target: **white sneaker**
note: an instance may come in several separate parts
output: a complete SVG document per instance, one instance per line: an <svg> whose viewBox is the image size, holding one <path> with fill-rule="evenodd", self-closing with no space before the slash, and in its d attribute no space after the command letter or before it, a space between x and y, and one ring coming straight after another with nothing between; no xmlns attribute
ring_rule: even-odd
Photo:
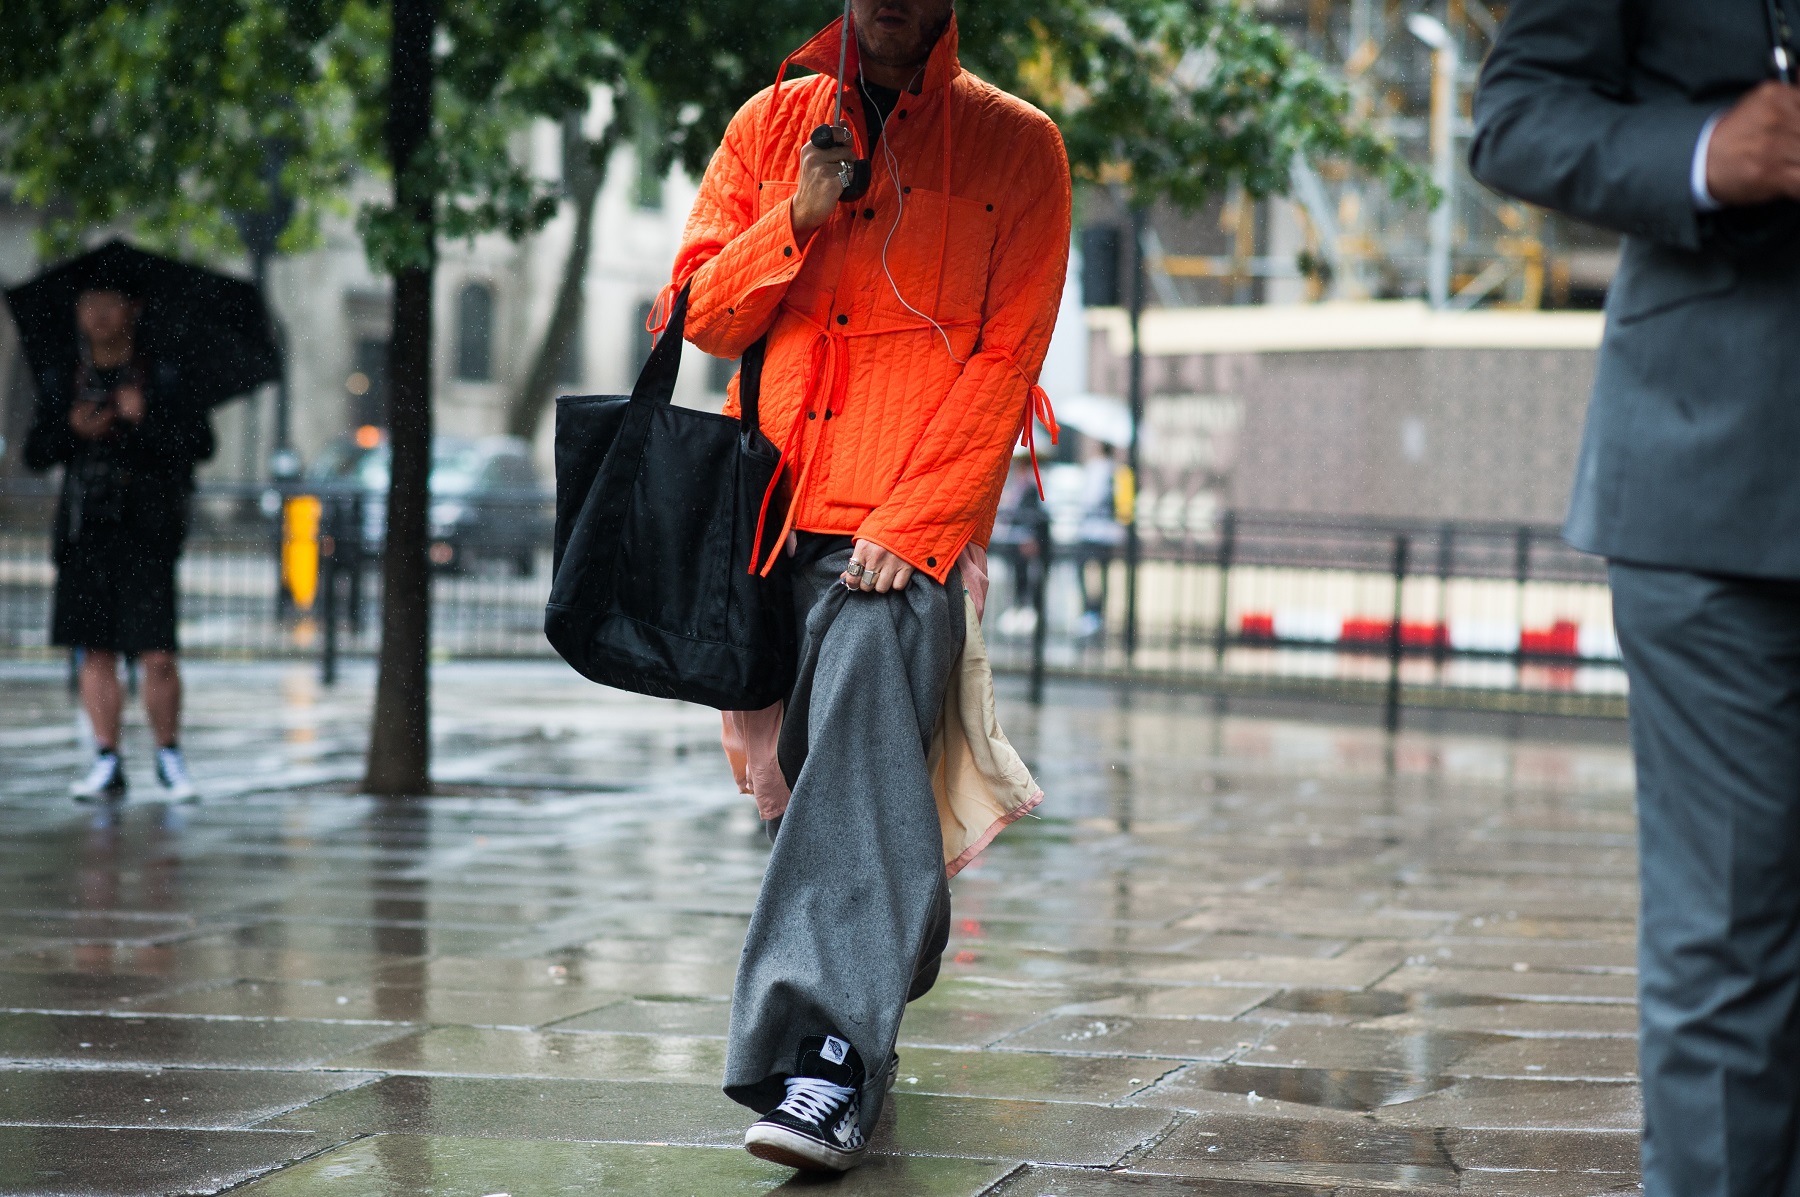
<svg viewBox="0 0 1800 1197"><path fill-rule="evenodd" d="M85 802L119 801L123 799L127 786L126 778L120 757L113 750L98 753L87 774L71 786L71 795L76 801Z"/></svg>
<svg viewBox="0 0 1800 1197"><path fill-rule="evenodd" d="M181 749L164 747L158 750L156 768L157 777L167 798L176 802L187 802L196 800L199 796L187 768Z"/></svg>

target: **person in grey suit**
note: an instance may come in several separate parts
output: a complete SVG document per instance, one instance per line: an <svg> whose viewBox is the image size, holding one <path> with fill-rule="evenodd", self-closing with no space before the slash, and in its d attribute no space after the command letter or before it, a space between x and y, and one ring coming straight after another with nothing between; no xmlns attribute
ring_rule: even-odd
<svg viewBox="0 0 1800 1197"><path fill-rule="evenodd" d="M1792 84L1800 0L1515 0L1481 77L1470 169L1491 188L1625 234L1565 535L1574 546L1609 558L1618 633L1630 681L1641 855L1640 994L1644 1191L1652 1197L1795 1197L1800 1194L1800 208L1800 95Z"/></svg>

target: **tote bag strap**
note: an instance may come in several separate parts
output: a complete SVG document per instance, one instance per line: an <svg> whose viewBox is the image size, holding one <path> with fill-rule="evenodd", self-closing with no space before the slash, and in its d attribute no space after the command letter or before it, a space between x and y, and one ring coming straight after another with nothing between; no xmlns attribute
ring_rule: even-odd
<svg viewBox="0 0 1800 1197"><path fill-rule="evenodd" d="M739 389L740 419L744 436L759 431L760 390L767 339L766 334L746 349L740 362Z"/></svg>
<svg viewBox="0 0 1800 1197"><path fill-rule="evenodd" d="M663 406L671 403L679 371L691 280L679 293L666 326L654 346L632 391L632 402Z"/></svg>

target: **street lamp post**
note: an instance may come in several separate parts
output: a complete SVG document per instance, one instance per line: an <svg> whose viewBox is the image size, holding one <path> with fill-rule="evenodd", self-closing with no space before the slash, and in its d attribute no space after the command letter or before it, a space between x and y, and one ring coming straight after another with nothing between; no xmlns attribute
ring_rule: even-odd
<svg viewBox="0 0 1800 1197"><path fill-rule="evenodd" d="M1446 309L1450 300L1452 241L1454 233L1456 87L1460 62L1455 40L1443 22L1422 12L1407 17L1408 30L1433 51L1433 60L1430 135L1433 160L1433 181L1442 195L1430 218L1429 235L1428 297L1433 309Z"/></svg>
<svg viewBox="0 0 1800 1197"><path fill-rule="evenodd" d="M1131 666L1136 649L1138 625L1138 586L1141 549L1139 522L1141 503L1140 454L1141 430L1144 414L1143 359L1141 337L1141 322L1145 300L1146 274L1144 258L1146 211L1142 204L1133 203L1130 213L1132 275L1129 306L1131 345L1128 394L1131 418L1127 463L1132 498L1130 516L1126 529L1126 601L1124 647L1127 669Z"/></svg>

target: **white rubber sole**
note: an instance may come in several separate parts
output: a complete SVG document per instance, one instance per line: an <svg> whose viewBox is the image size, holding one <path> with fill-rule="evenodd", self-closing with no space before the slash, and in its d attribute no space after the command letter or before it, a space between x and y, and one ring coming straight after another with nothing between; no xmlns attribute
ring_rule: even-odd
<svg viewBox="0 0 1800 1197"><path fill-rule="evenodd" d="M753 1155L773 1163L803 1171L845 1172L858 1165L864 1153L864 1148L848 1151L836 1148L783 1127L759 1122L751 1126L745 1135L745 1148Z"/></svg>

